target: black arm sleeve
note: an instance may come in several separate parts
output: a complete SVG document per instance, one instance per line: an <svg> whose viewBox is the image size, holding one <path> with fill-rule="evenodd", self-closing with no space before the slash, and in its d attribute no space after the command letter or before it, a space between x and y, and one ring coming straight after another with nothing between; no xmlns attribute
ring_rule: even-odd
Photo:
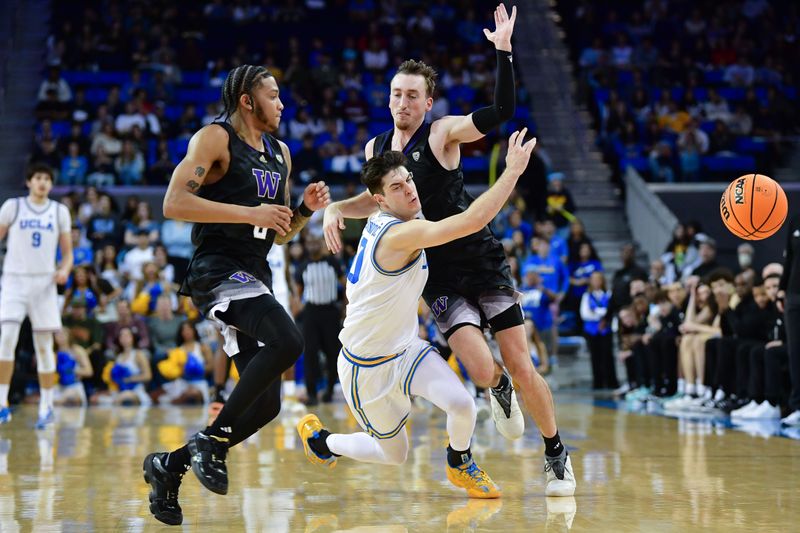
<svg viewBox="0 0 800 533"><path fill-rule="evenodd" d="M472 113L473 123L481 133L485 134L513 117L515 110L515 84L511 52L496 50L497 58L496 82L494 94L494 102L492 106L481 108Z"/></svg>

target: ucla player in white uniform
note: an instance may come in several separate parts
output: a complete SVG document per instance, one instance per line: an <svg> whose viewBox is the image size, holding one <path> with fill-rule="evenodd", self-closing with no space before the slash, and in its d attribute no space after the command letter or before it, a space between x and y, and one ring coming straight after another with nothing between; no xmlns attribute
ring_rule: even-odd
<svg viewBox="0 0 800 533"><path fill-rule="evenodd" d="M474 233L488 224L504 205L519 176L526 168L535 140L522 144L527 130L511 134L505 170L494 186L479 197L465 212L434 222L417 218L421 208L412 176L404 166L405 158L402 153L391 151L375 156L366 163L362 171L362 180L381 209L370 218L363 232L358 251L348 275L347 292L348 303L346 317L340 337L343 346L338 363L338 373L348 405L364 432L344 435L328 433L314 414L308 415L299 421L298 428L308 459L314 463L334 467L339 456L346 456L360 461L388 464L402 464L406 459L409 445L404 426L410 413L410 396L422 396L447 413L448 442L446 476L455 485L465 489L471 498L497 498L502 494L486 473L475 464L470 452L470 443L476 420L476 409L473 399L447 364L435 353L431 355L432 346L418 337L417 309L428 275L424 248L437 246Z"/></svg>
<svg viewBox="0 0 800 533"><path fill-rule="evenodd" d="M49 198L54 176L52 169L43 165L34 165L28 173L25 183L29 189L29 196L9 199L0 208L0 240L8 236L7 248L0 287L0 424L11 421L11 415L8 405L8 392L14 365L14 355L22 322L27 314L32 325L41 395L37 428L43 428L53 421L53 401L56 377L56 364L53 346L53 333L60 330L62 326L58 304L56 284L65 284L73 264L71 233L71 217L66 206ZM62 256L61 264L56 265L56 252L60 245Z"/></svg>

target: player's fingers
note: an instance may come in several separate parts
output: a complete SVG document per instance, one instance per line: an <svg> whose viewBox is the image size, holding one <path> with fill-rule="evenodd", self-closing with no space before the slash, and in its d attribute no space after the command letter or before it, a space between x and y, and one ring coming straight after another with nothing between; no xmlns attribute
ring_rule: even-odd
<svg viewBox="0 0 800 533"><path fill-rule="evenodd" d="M500 15L500 7L499 7L495 10L494 15L494 19L496 26L500 24L502 21L502 19Z"/></svg>
<svg viewBox="0 0 800 533"><path fill-rule="evenodd" d="M291 217L293 213L291 209L287 206L280 205L276 205L278 213L281 213Z"/></svg>
<svg viewBox="0 0 800 533"><path fill-rule="evenodd" d="M507 21L509 17L508 18L508 13L504 4L502 3L501 2L499 9L500 13L500 17L502 21Z"/></svg>
<svg viewBox="0 0 800 533"><path fill-rule="evenodd" d="M513 131L509 138L509 147L510 149L514 147L516 143L517 136L519 135L519 131Z"/></svg>
<svg viewBox="0 0 800 533"><path fill-rule="evenodd" d="M512 7L512 11L510 19L511 24L513 25L516 19L517 12L517 8L516 5Z"/></svg>
<svg viewBox="0 0 800 533"><path fill-rule="evenodd" d="M523 147L526 151L527 153L531 153L531 152L535 146L537 139L538 138L534 137L526 143Z"/></svg>
<svg viewBox="0 0 800 533"><path fill-rule="evenodd" d="M487 39L492 40L492 34L489 30L484 28L483 31L483 32Z"/></svg>
<svg viewBox="0 0 800 533"><path fill-rule="evenodd" d="M518 146L522 146L526 133L527 135L528 128L526 127L521 130L521 131L517 139Z"/></svg>

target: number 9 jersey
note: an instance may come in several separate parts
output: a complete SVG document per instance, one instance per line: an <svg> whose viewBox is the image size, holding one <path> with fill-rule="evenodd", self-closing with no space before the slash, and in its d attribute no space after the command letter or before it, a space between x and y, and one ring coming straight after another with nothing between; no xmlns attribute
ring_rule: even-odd
<svg viewBox="0 0 800 533"><path fill-rule="evenodd" d="M347 277L346 295L348 301L344 326L339 338L344 348L360 357L371 357L382 356L402 351L419 335L418 316L419 301L428 277L428 270L425 252L423 249L403 267L396 270L385 269L378 263L375 254L382 237L389 228L403 221L387 213L379 212L368 220Z"/></svg>
<svg viewBox="0 0 800 533"><path fill-rule="evenodd" d="M52 275L56 269L56 255L60 234L71 232L71 216L66 206L58 202L51 200L40 206L31 203L27 197L8 199L0 209L0 225L8 225L7 250L3 264L3 274L42 275Z"/></svg>

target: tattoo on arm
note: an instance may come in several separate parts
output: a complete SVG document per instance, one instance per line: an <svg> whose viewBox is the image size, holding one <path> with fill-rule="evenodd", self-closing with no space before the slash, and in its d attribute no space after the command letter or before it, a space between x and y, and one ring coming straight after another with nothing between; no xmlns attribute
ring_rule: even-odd
<svg viewBox="0 0 800 533"><path fill-rule="evenodd" d="M194 173L199 177L203 177L205 173L205 169L203 167L199 166L195 169Z"/></svg>
<svg viewBox="0 0 800 533"><path fill-rule="evenodd" d="M200 188L200 184L193 180L189 180L186 185L189 191L194 194Z"/></svg>

